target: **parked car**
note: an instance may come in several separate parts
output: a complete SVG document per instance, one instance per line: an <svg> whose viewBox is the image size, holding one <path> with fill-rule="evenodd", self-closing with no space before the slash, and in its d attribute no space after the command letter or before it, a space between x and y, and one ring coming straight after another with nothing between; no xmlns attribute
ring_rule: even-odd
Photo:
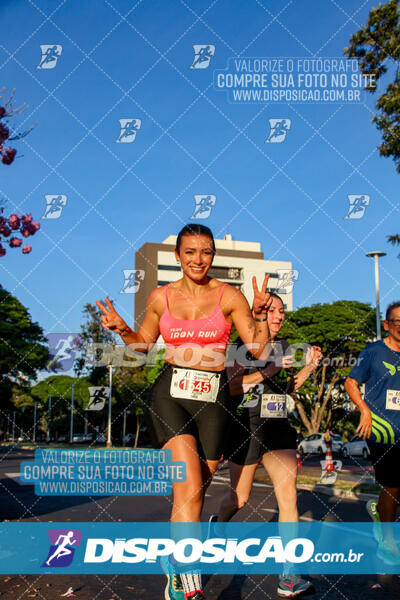
<svg viewBox="0 0 400 600"><path fill-rule="evenodd" d="M325 454L327 450L327 446L324 440L324 434L320 433L317 433L312 435L305 437L300 443L298 447L299 452L302 456L309 453ZM332 452L340 452L342 448L343 442L340 435L336 434L331 434L332 440Z"/></svg>
<svg viewBox="0 0 400 600"><path fill-rule="evenodd" d="M346 457L353 456L361 456L366 460L369 456L370 452L367 444L365 440L356 435L348 442L343 445L342 451L343 457L348 458Z"/></svg>

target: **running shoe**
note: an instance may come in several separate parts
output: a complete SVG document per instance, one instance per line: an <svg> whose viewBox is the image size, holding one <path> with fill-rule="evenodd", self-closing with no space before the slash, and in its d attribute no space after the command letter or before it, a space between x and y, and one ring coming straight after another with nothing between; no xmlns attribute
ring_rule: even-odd
<svg viewBox="0 0 400 600"><path fill-rule="evenodd" d="M277 592L278 596L289 598L295 597L301 594L308 593L314 593L314 587L312 583L304 579L299 575L291 575L287 574L279 577L279 582Z"/></svg>
<svg viewBox="0 0 400 600"><path fill-rule="evenodd" d="M379 544L382 540L383 535L381 522L378 511L377 506L377 501L373 500L369 500L366 505L366 509L370 517L374 523L373 532L374 537L376 542Z"/></svg>
<svg viewBox="0 0 400 600"><path fill-rule="evenodd" d="M166 575L167 579L167 583L165 588L164 595L165 600L185 600L183 586L182 581L180 575L175 572L173 566L170 561L168 557L162 556L160 560L163 569Z"/></svg>
<svg viewBox="0 0 400 600"><path fill-rule="evenodd" d="M179 574L172 573L166 575L167 579L167 583L165 588L164 595L165 600L185 600L185 597L182 583L181 578Z"/></svg>
<svg viewBox="0 0 400 600"><path fill-rule="evenodd" d="M392 540L381 540L378 545L377 553L377 557L381 559L385 564L392 565L400 565L400 555L399 550L394 539Z"/></svg>
<svg viewBox="0 0 400 600"><path fill-rule="evenodd" d="M198 590L190 594L186 595L185 600L205 600L204 596L202 591Z"/></svg>

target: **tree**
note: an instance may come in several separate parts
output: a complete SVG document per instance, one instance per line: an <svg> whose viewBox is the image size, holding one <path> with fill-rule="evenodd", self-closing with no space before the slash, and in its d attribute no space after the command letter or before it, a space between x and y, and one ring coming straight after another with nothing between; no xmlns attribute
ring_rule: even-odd
<svg viewBox="0 0 400 600"><path fill-rule="evenodd" d="M92 385L87 378L75 378L65 375L52 375L41 381L31 388L32 399L29 404L32 406L35 400L38 404L38 422L39 428L46 433L50 433L57 438L61 434L69 435L71 404L72 384L74 384L74 431L83 429L86 416L85 409L89 400L89 393L88 388ZM94 429L95 424L105 425L105 417L96 415L94 410L91 415L91 425ZM48 402L51 395L51 410Z"/></svg>
<svg viewBox="0 0 400 600"><path fill-rule="evenodd" d="M89 379L93 385L106 385L107 371L107 367L87 364L87 357L92 355L95 359L97 354L90 351L91 344L108 344L112 345L114 341L114 337L112 333L104 329L101 324L102 311L96 305L87 303L82 310L85 321L81 326L80 339L81 347L80 345L81 356L75 361L74 370L78 377L84 372L88 375Z"/></svg>
<svg viewBox="0 0 400 600"><path fill-rule="evenodd" d="M12 213L8 219L0 215L0 257L5 255L6 251L2 244L7 242L10 248L19 247L22 245L22 239L14 236L10 238L9 237L13 232L21 235L26 238L29 236L33 235L39 230L40 226L39 222L32 220L32 216L30 213L26 215L21 215L18 213ZM32 247L29 245L22 246L22 253L27 254L31 252Z"/></svg>
<svg viewBox="0 0 400 600"><path fill-rule="evenodd" d="M396 245L400 245L400 235L398 234L394 234L396 235L391 235L387 236L387 241L393 245L396 246ZM400 258L400 254L398 257Z"/></svg>
<svg viewBox="0 0 400 600"><path fill-rule="evenodd" d="M310 307L305 307L287 314L285 322L280 332L280 337L287 339L290 344L302 344L317 345L321 347L324 357L321 365L297 392L292 394L300 421L310 434L318 432L322 424L329 425L335 420L335 413L343 407L346 398L343 388L343 383L362 348L375 337L375 310L368 305L360 302L343 300L328 304L316 304Z"/></svg>
<svg viewBox="0 0 400 600"><path fill-rule="evenodd" d="M138 366L138 361L128 355L124 356L125 346L119 346L115 344L115 335L103 328L100 319L103 313L96 305L86 304L83 310L85 321L81 327L81 357L76 360L74 370L78 376L86 372L91 385L108 385L108 372L107 365L109 359L115 368L113 375L113 395L115 399L112 410L112 423L113 431L122 431L122 422L125 411L135 414L136 426L135 448L139 439L139 431L143 420L145 408L148 398L148 392L152 382L158 373L162 365L160 356L152 370L142 364ZM94 358L93 365L88 365L88 357ZM99 350L90 350L91 345L97 346ZM140 357L146 359L141 353ZM132 361L132 367L128 364Z"/></svg>
<svg viewBox="0 0 400 600"><path fill-rule="evenodd" d="M369 79L367 90L374 93L377 89L376 83L388 70L388 63L394 67L394 79L386 87L384 93L380 95L376 103L378 114L374 116L373 120L382 134L383 142L378 148L381 156L391 156L397 163L397 171L400 172L400 82L398 66L400 58L400 41L399 0L390 0L382 6L380 2L378 7L370 11L367 24L352 36L349 47L344 48L345 54L350 58L356 58L359 64L362 73L367 76L373 76L375 80Z"/></svg>
<svg viewBox="0 0 400 600"><path fill-rule="evenodd" d="M344 48L345 54L350 58L356 58L363 74L367 76L374 76L376 83L388 70L388 65L393 67L393 79L386 87L384 93L380 95L376 103L378 114L373 117L373 121L382 133L382 142L378 149L381 156L391 157L397 163L397 171L400 172L400 78L399 74L400 46L399 0L390 0L385 5L379 3L378 7L370 11L367 24L352 36L349 47ZM400 234L388 236L388 241L394 245L400 245ZM366 89L370 92L376 92L378 86L370 79L370 84Z"/></svg>
<svg viewBox="0 0 400 600"><path fill-rule="evenodd" d="M8 165L12 164L17 153L16 148L7 147L3 148L6 141L14 141L26 136L33 128L18 134L12 128L9 121L11 117L14 117L24 111L28 107L25 103L16 109L13 98L15 90L12 90L10 97L7 100L4 95L4 87L0 91L0 102L3 97L3 103L0 107L0 160L2 164ZM22 239L14 236L9 239L7 239L13 231L17 231L25 238L36 233L41 225L36 221L32 221L32 216L30 213L26 215L21 215L18 213L12 213L8 219L2 216L0 218L0 257L5 255L6 251L1 242L8 243L10 248L22 246ZM30 245L25 245L22 249L22 253L26 254L30 253L32 249Z"/></svg>
<svg viewBox="0 0 400 600"><path fill-rule="evenodd" d="M44 368L49 358L49 352L46 338L41 327L36 322L32 322L29 312L17 299L0 285L0 395L3 401L11 400L13 383L21 384L27 381L36 380L36 372Z"/></svg>

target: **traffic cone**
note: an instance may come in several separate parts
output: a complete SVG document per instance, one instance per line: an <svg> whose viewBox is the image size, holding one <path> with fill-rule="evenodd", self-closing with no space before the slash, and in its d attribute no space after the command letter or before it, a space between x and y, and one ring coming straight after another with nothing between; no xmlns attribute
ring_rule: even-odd
<svg viewBox="0 0 400 600"><path fill-rule="evenodd" d="M334 465L332 455L332 451L329 445L327 448L325 459L325 465L324 470L327 471L334 471Z"/></svg>
<svg viewBox="0 0 400 600"><path fill-rule="evenodd" d="M298 450L299 449L296 449L296 453L297 465L298 468L301 468L302 466L300 454Z"/></svg>

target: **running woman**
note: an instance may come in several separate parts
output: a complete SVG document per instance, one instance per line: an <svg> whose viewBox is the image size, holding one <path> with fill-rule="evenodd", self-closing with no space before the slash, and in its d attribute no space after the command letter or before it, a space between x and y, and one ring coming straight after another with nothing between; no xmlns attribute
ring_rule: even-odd
<svg viewBox="0 0 400 600"><path fill-rule="evenodd" d="M267 312L272 300L266 290L268 279L267 274L260 291L253 276L254 301L253 306L253 317L247 301L239 290L208 276L215 252L215 245L211 229L197 224L189 224L182 229L177 237L175 256L182 269L182 279L152 291L148 297L144 321L136 334L117 313L107 297L105 306L100 302L96 302L103 313L101 321L104 328L118 333L126 345L144 352L148 351L161 333L166 345L165 363L152 389L150 401L151 422L160 447L171 450L173 461L185 461L187 477L185 482L173 483L173 503L171 522L199 522L206 490L214 474L223 452L225 435L230 421L230 397L225 365L225 355L231 329L234 324L244 343L252 348L253 356L258 357L264 351L269 340ZM200 573L177 575L172 566L165 592L166 600L203 600Z"/></svg>
<svg viewBox="0 0 400 600"><path fill-rule="evenodd" d="M229 374L231 392L237 406L236 417L230 437L232 441L225 455L229 460L231 487L230 491L222 500L218 515L213 515L210 519L211 523L218 521L228 521L248 502L257 466L261 461L273 484L279 511L279 522L298 523L296 480L297 476L296 439L296 430L289 425L287 416L286 393L299 389L317 367L322 357L321 349L315 345L307 350L306 365L288 381L288 376L281 370L292 367L293 357L287 353L289 345L285 339L276 339L285 319L284 305L280 297L275 293L271 293L272 303L268 311L268 323L271 334L272 351L265 368L246 367L235 362ZM280 577L277 592L279 596L292 597L311 590L313 584L297 575L286 574Z"/></svg>
<svg viewBox="0 0 400 600"><path fill-rule="evenodd" d="M400 456L400 302L394 302L388 306L383 324L388 334L386 338L368 344L361 352L345 383L345 389L352 401L360 411L360 420L357 431L360 437L367 440L376 480L382 487L378 501L368 501L367 510L373 520L377 522L376 537L378 544L378 556L389 564L400 564L400 553L394 538L390 523L395 521L400 501L400 472L399 468ZM365 382L365 398L362 397L359 386Z"/></svg>

